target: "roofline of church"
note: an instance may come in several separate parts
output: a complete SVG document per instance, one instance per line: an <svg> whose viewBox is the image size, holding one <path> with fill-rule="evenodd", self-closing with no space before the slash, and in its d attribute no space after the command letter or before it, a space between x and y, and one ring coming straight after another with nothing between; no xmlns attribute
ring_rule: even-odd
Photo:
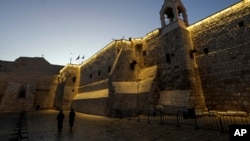
<svg viewBox="0 0 250 141"><path fill-rule="evenodd" d="M188 26L189 27L191 27L209 18L215 15L222 13L226 10L232 7L245 1L250 1L250 0L242 0L240 1L235 3L230 5L230 6L227 7L216 12L212 14L197 21Z"/></svg>
<svg viewBox="0 0 250 141"><path fill-rule="evenodd" d="M10 63L14 63L18 61L18 60L27 59L41 59L50 65L61 67L65 66L64 65L52 64L47 60L43 57L33 57L21 56L17 58L13 61L5 60L0 60L0 63L2 61L3 62Z"/></svg>

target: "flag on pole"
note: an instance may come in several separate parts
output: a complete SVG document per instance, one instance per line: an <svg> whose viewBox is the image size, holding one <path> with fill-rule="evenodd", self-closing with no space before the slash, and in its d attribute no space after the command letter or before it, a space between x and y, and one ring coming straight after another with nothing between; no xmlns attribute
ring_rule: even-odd
<svg viewBox="0 0 250 141"><path fill-rule="evenodd" d="M80 55L75 59L78 60L80 59Z"/></svg>

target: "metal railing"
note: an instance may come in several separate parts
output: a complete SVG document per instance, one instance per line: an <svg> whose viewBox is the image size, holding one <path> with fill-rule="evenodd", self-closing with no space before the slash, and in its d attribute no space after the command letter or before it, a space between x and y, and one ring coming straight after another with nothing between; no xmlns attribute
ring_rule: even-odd
<svg viewBox="0 0 250 141"><path fill-rule="evenodd" d="M144 110L136 111L138 110L124 109L116 109L115 112L115 118L124 118L130 120L137 120L138 122L142 121L149 123L159 123L160 125L167 124L165 125L170 125L178 127L183 126L193 126L195 130L196 129L204 129L220 131L221 133L230 131L229 130L229 125L238 124L240 124L245 125L250 124L250 117L246 115L245 116L241 115L224 115L212 114L212 113L200 115L196 115L192 112L191 114L186 111L179 111L175 113L169 113L159 110L150 110L146 111Z"/></svg>

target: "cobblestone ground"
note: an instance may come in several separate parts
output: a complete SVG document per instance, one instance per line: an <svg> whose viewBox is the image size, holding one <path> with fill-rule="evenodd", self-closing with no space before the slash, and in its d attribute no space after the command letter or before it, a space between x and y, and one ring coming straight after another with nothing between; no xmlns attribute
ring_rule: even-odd
<svg viewBox="0 0 250 141"><path fill-rule="evenodd" d="M76 117L75 124L72 131L70 131L68 121L68 112L64 112L65 116L63 128L63 131L60 133L57 132L57 124L56 117L59 111L51 110L44 111L36 111L27 113L28 123L29 137L29 141L93 141L228 141L229 137L227 133L222 134L217 131L206 130L200 129L195 131L193 127L178 127L167 125L160 125L156 122L148 123L144 121L137 122L136 120L118 119L114 119L103 117L88 115L80 113L76 113ZM0 113L0 140L7 141L11 136L12 131L15 127L15 124L18 119L18 113Z"/></svg>

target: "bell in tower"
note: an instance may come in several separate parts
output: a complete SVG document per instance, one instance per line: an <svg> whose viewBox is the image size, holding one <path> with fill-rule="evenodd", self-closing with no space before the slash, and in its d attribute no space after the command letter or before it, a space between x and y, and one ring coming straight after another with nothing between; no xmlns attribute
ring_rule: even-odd
<svg viewBox="0 0 250 141"><path fill-rule="evenodd" d="M164 0L164 3L160 12L161 23L162 27L166 27L165 26L170 24L178 20L182 20L185 24L186 25L188 25L188 20L185 7L184 6L181 1L182 0Z"/></svg>

